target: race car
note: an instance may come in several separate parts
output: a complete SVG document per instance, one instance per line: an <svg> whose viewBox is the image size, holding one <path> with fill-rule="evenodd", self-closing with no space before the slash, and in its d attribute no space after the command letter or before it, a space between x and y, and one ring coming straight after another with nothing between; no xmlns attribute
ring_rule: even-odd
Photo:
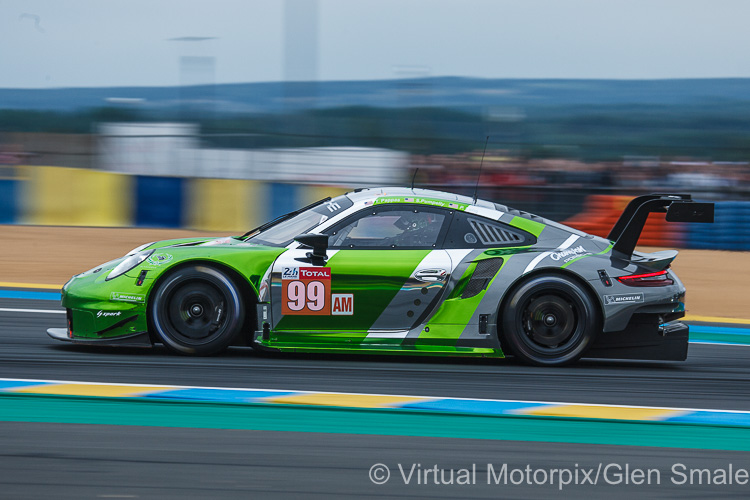
<svg viewBox="0 0 750 500"><path fill-rule="evenodd" d="M62 306L67 310L67 328L49 329L47 334L56 339L80 344L152 347L155 343L185 355L213 355L235 344L270 351L321 353L325 352L502 357L509 354L534 365L564 365L585 357L633 359L686 360L689 328L677 320L685 314L685 288L670 267L678 251L638 252L635 247L649 213L666 212L667 222L713 222L713 203L698 203L685 194L657 194L637 197L629 204L607 238L590 235L558 223L493 202L432 190L401 188L369 188L326 199L280 217L241 236L178 239L147 243L119 258L73 277L62 289Z"/></svg>

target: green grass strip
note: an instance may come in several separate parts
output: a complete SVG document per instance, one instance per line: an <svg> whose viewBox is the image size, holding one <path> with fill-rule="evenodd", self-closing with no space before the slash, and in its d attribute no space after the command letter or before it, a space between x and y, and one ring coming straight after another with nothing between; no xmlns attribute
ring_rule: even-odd
<svg viewBox="0 0 750 500"><path fill-rule="evenodd" d="M750 451L750 428L674 423L518 416L485 416L392 409L359 409L332 407L248 404L206 403L141 399L5 394L0 397L0 421L93 424L280 431L480 439L641 446Z"/></svg>

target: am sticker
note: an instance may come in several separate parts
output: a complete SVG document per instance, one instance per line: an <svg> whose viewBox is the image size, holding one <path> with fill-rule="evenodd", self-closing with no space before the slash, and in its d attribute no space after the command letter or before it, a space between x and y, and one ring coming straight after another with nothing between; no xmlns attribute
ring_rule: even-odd
<svg viewBox="0 0 750 500"><path fill-rule="evenodd" d="M353 294L332 294L332 315L353 315Z"/></svg>

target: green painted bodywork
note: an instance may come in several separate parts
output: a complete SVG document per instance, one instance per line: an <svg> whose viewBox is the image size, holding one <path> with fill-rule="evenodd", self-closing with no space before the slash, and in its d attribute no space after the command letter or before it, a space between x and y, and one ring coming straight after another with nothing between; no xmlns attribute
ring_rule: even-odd
<svg viewBox="0 0 750 500"><path fill-rule="evenodd" d="M338 347L332 345L308 344L281 345L277 344L267 346L278 348L283 352L335 354L356 352L362 354L420 356L418 355L460 357L464 356L501 358L505 356L500 349L472 347L463 347L428 344L418 345L359 343L353 342L349 344L342 344Z"/></svg>
<svg viewBox="0 0 750 500"><path fill-rule="evenodd" d="M354 350L374 354L393 354L504 357L502 349L489 347L473 347L457 345L460 336L470 322L485 294L485 289L472 298L462 299L461 295L479 260L498 257L489 248L488 253L478 256L465 272L446 300L442 300L426 326L416 339L367 337L368 331L394 298L418 264L429 254L430 250L393 250L388 252L389 260L382 263L382 250L340 250L327 264L332 270L332 293L353 293L355 298L355 316L285 316L271 333L269 341L263 341L264 346L285 351L334 353ZM501 248L505 255L503 267L513 253L525 252L529 247ZM336 329L330 329L334 321ZM501 276L502 267L496 276Z"/></svg>
<svg viewBox="0 0 750 500"><path fill-rule="evenodd" d="M427 256L430 250L395 250L389 251L387 263L382 260L383 250L340 250L328 261L327 266L331 268L332 278L332 293L350 293L355 295L355 314L350 316L284 316L276 327L277 336L271 339L280 342L297 342L310 340L310 332L317 332L316 340L334 342L344 340L348 342L362 341L373 324L390 303L422 259Z"/></svg>
<svg viewBox="0 0 750 500"><path fill-rule="evenodd" d="M476 263L487 258L496 258L498 257L483 254L469 265L453 292L444 302L426 326L426 330L420 336L417 343L426 342L435 343L448 346L455 346L461 334L468 325L487 291L486 290L493 281L502 275L503 268L509 260L510 256L505 257L499 270L485 289L480 291L477 295L463 299L461 295L473 273L476 267ZM497 349L493 350L494 356L503 357L502 350Z"/></svg>
<svg viewBox="0 0 750 500"><path fill-rule="evenodd" d="M330 353L354 351L376 354L393 354L504 357L500 349L489 347L475 347L456 345L459 337L471 320L486 291L467 299L461 299L461 293L476 267L476 262L503 254L504 265L512 254L528 251L529 247L490 249L476 258L465 271L456 288L450 291L448 299L439 302L439 306L418 338L406 343L403 338L367 338L368 331L402 288L418 264L429 254L431 250L389 250L387 263L382 261L382 250L340 250L325 264L332 269L332 293L350 293L356 295L355 314L350 316L284 316L271 332L269 339L261 341L261 345L281 351ZM112 339L148 331L146 310L150 294L158 279L176 267L193 262L199 262L227 267L243 277L257 294L262 278L278 256L285 252L285 248L247 245L231 238L215 240L193 238L156 242L146 249L156 249L151 257L124 274L108 281L104 278L126 257L112 261L74 277L64 286L62 305L71 311L75 339ZM145 270L148 275L140 287L136 283L140 273Z"/></svg>
<svg viewBox="0 0 750 500"><path fill-rule="evenodd" d="M528 232L532 234L538 238L546 226L545 224L521 217L516 215L510 223L510 225L518 228Z"/></svg>
<svg viewBox="0 0 750 500"><path fill-rule="evenodd" d="M413 250L389 249L386 255L383 250L340 249L325 263L331 270L331 293L354 295L354 315L286 315L279 318L262 338L255 338L259 345L276 350L299 352L343 352L352 351L377 354L396 354L504 357L498 343L474 344L460 341L462 333L477 322L476 312L486 295L487 289L465 299L460 297L479 261L492 258L503 258L501 268L489 284L502 275L505 265L513 255L533 251L533 246L489 248L470 263L455 287L440 283L419 285L422 291L435 298L416 315L404 313L402 326L398 316L387 318L388 330L374 330L400 293L410 296L409 277L433 249ZM192 263L202 263L230 269L247 282L256 296L247 298L249 311L255 306L264 277L269 275L267 303L279 314L282 282L277 268L270 274L273 263L287 248L252 245L234 237L221 238L187 238L151 243L145 251L155 250L146 260L124 274L108 281L106 277L125 257L107 263L72 278L63 288L62 305L71 312L74 339L115 339L148 331L147 310L151 293L159 279L178 267ZM392 204L416 204L465 211L470 205L438 198L398 196L381 196L372 201L373 205ZM516 215L509 224L539 237L546 225ZM141 285L136 283L143 271L147 274ZM400 331L402 335L377 334L381 331L391 332ZM251 336L254 325L249 325L247 334ZM300 262L299 267L310 266Z"/></svg>
<svg viewBox="0 0 750 500"><path fill-rule="evenodd" d="M116 338L147 331L146 305L154 284L163 275L178 266L193 262L200 262L232 269L247 281L256 294L263 274L272 263L286 249L271 247L246 245L235 239L222 239L222 243L209 246L172 246L178 244L212 241L203 239L168 240L156 243L147 249L157 249L152 256L163 255L171 256L161 264L152 264L149 259L122 275L107 281L106 277L125 257L107 263L75 276L63 287L62 306L71 310L75 338L98 339ZM144 269L148 274L141 287L136 284L139 275ZM125 322L120 326L113 326Z"/></svg>

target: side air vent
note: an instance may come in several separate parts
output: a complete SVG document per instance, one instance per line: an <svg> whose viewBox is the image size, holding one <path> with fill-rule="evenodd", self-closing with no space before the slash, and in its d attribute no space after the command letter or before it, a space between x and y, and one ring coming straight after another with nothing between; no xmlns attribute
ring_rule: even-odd
<svg viewBox="0 0 750 500"><path fill-rule="evenodd" d="M484 222L476 219L470 219L469 222L473 230L477 234L484 245L489 245L515 243L521 243L524 239L521 235L499 227Z"/></svg>
<svg viewBox="0 0 750 500"><path fill-rule="evenodd" d="M478 262L474 271L467 285L463 291L461 297L463 299L469 298L475 296L487 287L489 283L501 267L503 262L503 258L491 258Z"/></svg>

